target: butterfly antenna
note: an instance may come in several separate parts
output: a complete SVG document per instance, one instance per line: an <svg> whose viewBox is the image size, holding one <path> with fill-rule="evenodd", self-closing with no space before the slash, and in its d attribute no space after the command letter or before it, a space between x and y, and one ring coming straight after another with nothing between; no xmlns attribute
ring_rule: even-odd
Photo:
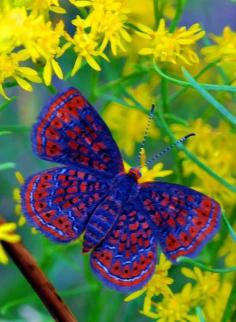
<svg viewBox="0 0 236 322"><path fill-rule="evenodd" d="M175 147L177 145L186 141L189 137L197 135L195 133L191 133L183 137L167 147L165 149L153 156L153 158L146 162L147 167L148 166L165 154Z"/></svg>
<svg viewBox="0 0 236 322"><path fill-rule="evenodd" d="M149 130L152 119L153 119L155 106L156 105L152 104L147 123L145 130L143 139L141 143L139 151L138 156L139 163L143 163L142 161L143 157L143 153L144 147ZM141 165L142 167L142 164Z"/></svg>

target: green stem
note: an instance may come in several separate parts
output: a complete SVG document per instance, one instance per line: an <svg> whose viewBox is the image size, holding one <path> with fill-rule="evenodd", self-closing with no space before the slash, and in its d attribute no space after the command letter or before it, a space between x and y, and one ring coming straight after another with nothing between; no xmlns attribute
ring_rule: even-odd
<svg viewBox="0 0 236 322"><path fill-rule="evenodd" d="M194 88L200 93L202 97L210 103L223 117L229 121L234 125L236 125L236 116L232 115L228 110L209 93L204 89L203 85L199 84L187 71L186 69L182 67L182 70L185 77L191 84L193 88Z"/></svg>
<svg viewBox="0 0 236 322"><path fill-rule="evenodd" d="M8 101L6 101L1 105L0 106L0 113L2 111L12 103L16 98L16 96L11 97Z"/></svg>
<svg viewBox="0 0 236 322"><path fill-rule="evenodd" d="M26 126L22 125L1 125L0 127L0 131L9 131L14 133L15 132L26 132L30 131L31 127Z"/></svg>
<svg viewBox="0 0 236 322"><path fill-rule="evenodd" d="M232 284L232 288L227 302L223 316L221 322L235 321L235 318L233 318L233 315L235 315L235 311L236 293L236 278L235 276L234 281ZM234 309L234 312L231 311Z"/></svg>
<svg viewBox="0 0 236 322"><path fill-rule="evenodd" d="M162 105L164 113L168 113L169 112L168 95L168 83L167 79L163 78L161 78L161 82L160 87L161 93Z"/></svg>
<svg viewBox="0 0 236 322"><path fill-rule="evenodd" d="M105 84L99 87L96 92L96 96L100 96L102 94L100 93L106 92L111 88L115 87L121 84L131 80L139 78L145 74L147 72L145 71L137 71L121 78L108 82Z"/></svg>
<svg viewBox="0 0 236 322"><path fill-rule="evenodd" d="M235 243L236 241L236 234L233 228L229 222L227 218L223 212L222 215L222 216L227 228L228 228L229 232L231 236L234 241Z"/></svg>
<svg viewBox="0 0 236 322"><path fill-rule="evenodd" d="M205 265L204 264L186 257L185 257L182 256L177 259L177 263L183 263L190 264L194 266L198 267L205 271L209 271L210 272L223 274L224 273L228 273L235 272L236 270L236 266L234 266L227 268L212 268Z"/></svg>
<svg viewBox="0 0 236 322"><path fill-rule="evenodd" d="M168 80L172 83L173 83L182 87L187 87L185 88L193 87L193 85L189 82L177 79L170 76L164 73L158 66L154 60L153 64L154 70L162 77ZM208 90L221 91L223 91L236 92L236 86L222 85L206 84L200 83L200 85L204 88Z"/></svg>
<svg viewBox="0 0 236 322"><path fill-rule="evenodd" d="M155 24L156 28L158 27L160 19L161 19L162 15L161 11L159 9L159 1L157 0L153 0L154 14L155 20Z"/></svg>
<svg viewBox="0 0 236 322"><path fill-rule="evenodd" d="M173 20L170 25L169 30L172 34L174 32L180 21L182 14L183 13L186 2L185 0L178 0L177 3L176 9L175 16Z"/></svg>
<svg viewBox="0 0 236 322"><path fill-rule="evenodd" d="M15 168L15 163L11 162L6 162L1 164L0 165L0 171L2 171Z"/></svg>

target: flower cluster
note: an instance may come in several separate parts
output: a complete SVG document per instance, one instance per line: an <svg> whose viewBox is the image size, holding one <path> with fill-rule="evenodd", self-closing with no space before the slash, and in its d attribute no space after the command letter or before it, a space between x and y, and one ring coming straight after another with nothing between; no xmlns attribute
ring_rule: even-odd
<svg viewBox="0 0 236 322"><path fill-rule="evenodd" d="M215 172L233 185L236 185L236 171L234 167L236 155L234 146L235 146L236 135L227 122L221 121L217 127L204 122L202 119L197 119L189 123L189 127L193 132L197 134L194 140L189 140L187 143L189 150L197 155L198 158L210 168L214 170ZM213 197L229 208L233 206L232 201L235 197L235 193L230 191L223 186L210 175L205 172L190 160L186 158L183 163L183 171L186 176L193 176L193 187ZM186 128L182 125L173 125L172 128L175 133L179 136L184 135Z"/></svg>
<svg viewBox="0 0 236 322"><path fill-rule="evenodd" d="M204 55L207 62L217 62L226 72L229 77L234 81L234 85L236 84L235 80L236 66L236 32L232 31L230 27L226 26L223 31L222 36L211 35L211 38L214 42L214 44L207 46L202 49L202 54Z"/></svg>
<svg viewBox="0 0 236 322"><path fill-rule="evenodd" d="M232 287L228 280L225 279L221 280L219 274L206 272L201 271L199 268L195 267L192 269L186 268L182 268L182 272L184 276L195 283L187 282L182 288L180 292L173 292L171 286L174 281L169 275L169 271L172 266L171 262L167 260L163 254L161 254L159 263L156 267L155 273L151 279L144 288L131 294L125 298L125 301L131 301L140 296L144 295L143 308L141 312L148 317L163 322L198 322L199 319L194 311L194 307L200 307L208 322L216 322L220 321L223 314L225 305Z"/></svg>
<svg viewBox="0 0 236 322"><path fill-rule="evenodd" d="M125 1L109 1L111 0L103 1L77 1L71 0L71 2L79 8L90 7L90 11L86 18L82 19L79 15L71 22L76 26L76 31L73 37L68 37L72 44L77 57L74 67L72 71L72 76L76 73L80 67L83 59L85 59L90 66L97 71L102 69L94 58L99 56L107 60L109 59L104 52L106 48L110 45L113 55L117 55L118 49L125 52L124 42L128 42L132 41L125 25L127 18L128 10Z"/></svg>
<svg viewBox="0 0 236 322"><path fill-rule="evenodd" d="M52 71L60 78L64 77L56 58L61 56L68 46L67 42L62 46L62 39L64 32L64 24L60 20L54 27L51 21L47 21L44 14L46 10L59 9L58 1L48 1L44 2L34 1L29 1L24 5L20 6L12 6L9 1L4 1L0 13L0 28L1 32L0 39L0 70L1 74L0 83L0 92L6 99L7 96L3 87L5 81L13 80L25 90L31 91L32 89L30 82L41 82L41 78L39 74L42 73L45 84L48 85L51 83ZM30 62L34 64L34 68L23 65Z"/></svg>
<svg viewBox="0 0 236 322"><path fill-rule="evenodd" d="M138 23L135 27L132 23L134 11L134 5L128 0L94 0L88 1L70 0L71 4L77 8L78 13L71 23L76 28L74 32L66 30L62 17L66 11L57 0L40 1L36 0L14 1L6 0L1 4L0 23L1 34L0 39L0 61L1 65L0 94L7 98L4 88L6 82L12 84L16 83L24 89L30 91L32 90L31 82L44 82L47 86L51 84L53 74L60 79L65 78L60 63L60 59L69 46L76 56L71 72L66 75L74 76L83 64L87 64L96 71L101 71L100 57L109 62L109 49L112 55L116 56L120 53L127 54L128 45L137 35L147 41L142 45L139 51L141 55L152 55L158 61L172 63L193 64L198 62L198 56L192 47L204 34L198 23L188 28L182 27L171 33L166 26L165 20L161 19L157 30L153 31L149 26ZM164 0L160 4L165 16L173 16L172 2L169 7ZM50 12L61 15L55 20L51 19ZM140 29L134 33L133 29Z"/></svg>
<svg viewBox="0 0 236 322"><path fill-rule="evenodd" d="M160 23L157 30L155 31L145 25L138 24L140 31L136 33L141 37L148 40L147 47L141 49L139 52L140 55L149 55L153 56L156 61L165 62L170 62L173 64L182 63L190 65L198 63L199 59L197 55L191 47L200 39L204 36L205 32L201 28L199 24L195 24L188 29L185 27L181 27L172 33L166 28L165 20L161 19Z"/></svg>

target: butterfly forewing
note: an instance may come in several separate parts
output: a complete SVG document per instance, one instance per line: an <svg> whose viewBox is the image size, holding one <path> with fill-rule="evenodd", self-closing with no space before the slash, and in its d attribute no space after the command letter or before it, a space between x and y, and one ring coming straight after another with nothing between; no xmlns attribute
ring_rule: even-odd
<svg viewBox="0 0 236 322"><path fill-rule="evenodd" d="M66 91L55 98L48 104L43 109L36 124L34 125L32 135L33 150L43 159L63 164L77 166L84 166L108 173L112 176L123 170L123 165L121 156L116 144L111 135L109 129L96 111L81 94L78 90L71 88Z"/></svg>

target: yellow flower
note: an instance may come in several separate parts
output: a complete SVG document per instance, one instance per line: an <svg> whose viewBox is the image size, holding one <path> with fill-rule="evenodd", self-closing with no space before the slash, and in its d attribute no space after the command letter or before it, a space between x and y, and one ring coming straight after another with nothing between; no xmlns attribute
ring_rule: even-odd
<svg viewBox="0 0 236 322"><path fill-rule="evenodd" d="M132 156L134 152L137 143L141 143L143 138L144 133L147 123L147 114L140 110L136 109L130 109L121 105L117 103L111 103L106 109L103 115L105 120L108 125L112 130L117 142L120 147L128 156ZM137 101L147 108L147 113L150 107L153 102L153 100L150 94L150 89L147 84L142 84L133 89L129 89L129 93L135 97ZM149 131L148 136L154 139L158 138L159 132L153 123L152 123ZM130 101L126 99L127 102L131 102Z"/></svg>
<svg viewBox="0 0 236 322"><path fill-rule="evenodd" d="M220 279L220 275L215 273L201 271L198 267L194 267L193 271L187 268L182 268L182 273L187 277L194 280L196 283L193 289L192 294L194 294L195 299L193 300L193 304L197 306L201 306L207 321L212 322L220 322L223 314L232 285L231 286L230 282L224 279Z"/></svg>
<svg viewBox="0 0 236 322"><path fill-rule="evenodd" d="M96 31L100 36L102 40L101 47L101 51L104 51L110 42L112 54L117 56L117 49L125 51L123 44L123 40L130 42L131 38L126 29L125 22L127 21L127 17L126 13L127 11L126 7L122 7L116 10L111 10L112 7L106 6L94 5L94 9L88 17L88 19L90 22L92 30Z"/></svg>
<svg viewBox="0 0 236 322"><path fill-rule="evenodd" d="M43 75L44 80L47 86L51 83L51 79L53 71L61 80L63 77L62 71L56 59L61 56L70 45L68 42L61 46L61 41L64 36L64 25L62 21L58 22L55 27L52 27L52 21L45 21L44 15L38 15L34 12L28 12L25 7L13 8L6 6L4 10L1 11L0 16L0 27L1 31L0 40L0 53L11 53L13 50L24 47L20 52L25 54L25 60L30 59L31 58L33 62L39 62L44 64ZM23 87L25 84L19 85Z"/></svg>
<svg viewBox="0 0 236 322"><path fill-rule="evenodd" d="M8 98L3 88L4 81L14 79L18 84L22 88L27 91L32 91L32 87L29 81L35 82L39 82L41 81L37 74L37 72L31 68L27 67L20 66L20 63L28 58L28 56L24 50L18 52L17 53L5 54L4 53L0 54L0 93L4 98L8 99Z"/></svg>
<svg viewBox="0 0 236 322"><path fill-rule="evenodd" d="M193 140L189 140L186 144L189 150L194 153L202 162L212 169L226 180L233 185L236 185L236 171L235 164L236 154L235 145L236 135L225 121L221 121L219 125L214 127L206 123L202 119L198 119L189 123L189 127L191 131L197 134ZM185 176L194 175L193 186L194 188L203 192L215 198L220 201L226 206L232 208L235 204L235 194L222 185L210 175L189 159L185 159L183 163L183 168ZM171 127L178 137L186 133L186 126L176 124Z"/></svg>
<svg viewBox="0 0 236 322"><path fill-rule="evenodd" d="M84 7L90 6L94 8L97 8L108 9L111 11L118 11L122 9L126 3L126 0L89 0L85 1L81 0L70 0L71 3L79 8Z"/></svg>
<svg viewBox="0 0 236 322"><path fill-rule="evenodd" d="M202 49L202 53L206 56L206 60L209 62L213 62L220 59L221 61L236 63L236 32L233 32L229 26L226 26L223 31L223 32L222 36L211 35L211 39L216 43L214 44L206 47Z"/></svg>
<svg viewBox="0 0 236 322"><path fill-rule="evenodd" d="M72 22L76 27L76 31L73 37L67 35L67 39L72 43L75 53L77 53L77 58L71 73L72 76L78 71L81 65L84 58L87 62L94 70L99 71L101 70L101 68L94 58L100 56L105 59L108 60L107 56L105 55L99 47L98 35L96 30L92 30L88 19L82 19L78 16Z"/></svg>
<svg viewBox="0 0 236 322"><path fill-rule="evenodd" d="M25 32L25 37L22 41L22 43L26 49L34 63L35 62L42 60L44 64L43 73L43 78L47 86L51 83L52 73L55 73L59 79L63 79L63 74L60 66L56 60L56 58L60 57L70 45L68 42L61 46L61 40L64 35L64 25L63 21L59 21L53 29L51 21L45 22L41 15L33 23L30 22L25 24L24 28L33 28L32 32Z"/></svg>
<svg viewBox="0 0 236 322"><path fill-rule="evenodd" d="M158 320L158 322L200 322L196 315L190 313L193 306L192 297L192 287L190 283L186 283L180 293L176 293L169 296L165 296L161 302L156 303L156 312L155 316Z"/></svg>
<svg viewBox="0 0 236 322"><path fill-rule="evenodd" d="M172 265L170 261L166 259L166 257L162 254L161 254L159 263L156 267L156 269L154 274L150 280L142 289L135 292L126 297L125 300L127 302L137 298L145 293L144 303L142 312L146 315L149 316L153 314L152 309L152 308L154 301L153 297L162 294L160 295L168 296L172 294L172 290L168 287L173 283L173 278L172 280L169 276L168 278L168 272Z"/></svg>
<svg viewBox="0 0 236 322"><path fill-rule="evenodd" d="M161 177L165 177L173 173L173 171L171 170L162 170L164 165L160 162L156 164L151 168L150 169L146 166L144 166L140 169L142 176L138 181L140 183L146 182L149 181L154 181L156 178ZM124 162L125 171L128 172L131 167L128 163Z"/></svg>
<svg viewBox="0 0 236 322"><path fill-rule="evenodd" d="M59 1L59 0L26 0L22 1L25 2L25 6L33 11L33 12L38 13L46 13L49 11L51 11L57 13L62 14L66 13L65 9L60 6Z"/></svg>
<svg viewBox="0 0 236 322"><path fill-rule="evenodd" d="M141 170L142 176L139 181L141 184L141 182L152 181L156 178L165 177L173 173L173 171L171 170L163 170L163 163L159 162L160 163L157 163L150 169L149 170L147 166L142 167Z"/></svg>
<svg viewBox="0 0 236 322"><path fill-rule="evenodd" d="M236 243L232 241L232 238L229 234L224 241L224 242L219 251L219 256L222 256L224 260L225 266L229 267L236 266ZM234 225L234 231L236 231L236 225Z"/></svg>
<svg viewBox="0 0 236 322"><path fill-rule="evenodd" d="M211 35L211 38L214 42L214 44L207 46L202 49L202 54L204 55L207 62L214 62L218 61L218 65L220 65L228 75L235 79L236 67L236 32L232 31L230 27L226 26L223 31L222 36ZM236 84L234 81L233 85Z"/></svg>
<svg viewBox="0 0 236 322"><path fill-rule="evenodd" d="M0 242L5 241L11 243L15 243L20 241L20 236L14 233L14 232L16 229L17 225L14 223L2 223L4 224L0 224ZM8 258L4 250L2 245L0 244L0 263L5 264L9 263L8 262Z"/></svg>
<svg viewBox="0 0 236 322"><path fill-rule="evenodd" d="M196 43L199 39L203 37L205 33L201 28L199 24L194 24L188 29L185 27L181 27L174 32L175 33L170 33L166 28L164 19L161 19L160 23L156 32L150 28L144 25L138 25L140 31L136 33L141 37L145 39L149 40L149 46L142 48L139 52L140 55L149 55L153 56L156 61L163 62L169 62L173 64L182 63L190 65L198 63L199 59L197 55L193 50L192 45Z"/></svg>

